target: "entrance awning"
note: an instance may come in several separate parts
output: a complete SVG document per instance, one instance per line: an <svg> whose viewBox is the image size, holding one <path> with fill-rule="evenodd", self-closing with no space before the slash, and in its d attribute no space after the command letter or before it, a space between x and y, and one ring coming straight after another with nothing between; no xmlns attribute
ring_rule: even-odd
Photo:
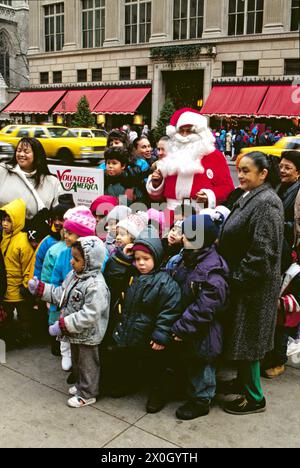
<svg viewBox="0 0 300 468"><path fill-rule="evenodd" d="M148 94L151 90L151 88L127 88L109 89L107 93L99 103L95 107L92 112L96 113L107 114L134 114L136 110L144 99Z"/></svg>
<svg viewBox="0 0 300 468"><path fill-rule="evenodd" d="M265 85L248 85L250 86L242 85L231 86L214 86L200 113L209 116L241 116L250 117L256 115L269 87Z"/></svg>
<svg viewBox="0 0 300 468"><path fill-rule="evenodd" d="M291 118L300 118L300 86L284 85L270 85L260 108L257 115L260 117Z"/></svg>
<svg viewBox="0 0 300 468"><path fill-rule="evenodd" d="M43 114L48 114L50 110L57 102L66 92L66 90L50 90L48 91L21 91L17 97L5 108L4 107L3 112L9 113L24 114L30 113Z"/></svg>
<svg viewBox="0 0 300 468"><path fill-rule="evenodd" d="M77 112L77 104L81 97L85 95L89 103L90 111L93 111L94 108L105 95L108 91L108 89L82 89L78 90L69 90L64 97L58 104L54 110L52 114L72 114Z"/></svg>

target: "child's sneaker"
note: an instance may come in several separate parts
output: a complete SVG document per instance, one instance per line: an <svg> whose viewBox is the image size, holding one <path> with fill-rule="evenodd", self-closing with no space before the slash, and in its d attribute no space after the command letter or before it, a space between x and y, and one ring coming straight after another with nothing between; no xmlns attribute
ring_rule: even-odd
<svg viewBox="0 0 300 468"><path fill-rule="evenodd" d="M72 362L71 357L67 356L63 356L62 358L61 365L63 370L66 371L70 371L72 367Z"/></svg>
<svg viewBox="0 0 300 468"><path fill-rule="evenodd" d="M96 403L96 398L92 398L86 399L80 396L76 395L71 398L67 401L68 406L75 408L78 408Z"/></svg>
<svg viewBox="0 0 300 468"><path fill-rule="evenodd" d="M77 390L76 386L73 386L69 388L68 393L71 395L75 396L77 394Z"/></svg>

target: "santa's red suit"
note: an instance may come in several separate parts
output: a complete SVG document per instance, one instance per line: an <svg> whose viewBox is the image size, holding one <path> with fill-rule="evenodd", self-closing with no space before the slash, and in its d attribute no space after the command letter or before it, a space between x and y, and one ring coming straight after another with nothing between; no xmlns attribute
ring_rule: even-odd
<svg viewBox="0 0 300 468"><path fill-rule="evenodd" d="M157 201L166 198L168 210L173 210L186 199L195 200L197 192L202 190L207 195L209 208L213 208L225 201L229 194L234 188L229 169L224 154L214 148L214 138L207 126L207 119L196 111L192 109L181 109L175 113L171 119L171 124L167 129L167 133L170 137L167 147L167 156L156 163L163 177L163 181L159 187L153 188L152 179L150 175L147 184L147 190L151 199ZM192 125L193 134L183 138L179 133L180 127Z"/></svg>

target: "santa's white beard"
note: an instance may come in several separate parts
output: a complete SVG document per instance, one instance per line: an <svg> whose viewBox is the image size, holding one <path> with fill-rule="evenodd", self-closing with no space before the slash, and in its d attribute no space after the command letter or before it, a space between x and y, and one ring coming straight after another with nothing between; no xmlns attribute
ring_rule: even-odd
<svg viewBox="0 0 300 468"><path fill-rule="evenodd" d="M202 156L209 154L215 150L214 143L214 138L210 131L208 130L197 134L193 133L185 137L177 133L174 136L167 144L167 153L166 157L159 161L158 160L157 166L164 177L171 175L186 175L186 176L205 172L201 163Z"/></svg>

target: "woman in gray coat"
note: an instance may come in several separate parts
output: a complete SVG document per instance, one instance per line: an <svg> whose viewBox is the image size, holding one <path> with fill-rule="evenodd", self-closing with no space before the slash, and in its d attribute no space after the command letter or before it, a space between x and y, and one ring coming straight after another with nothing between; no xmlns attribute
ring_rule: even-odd
<svg viewBox="0 0 300 468"><path fill-rule="evenodd" d="M276 185L276 167L272 159L263 153L254 152L246 155L239 161L238 174L241 187L245 192L235 204L223 228L220 239L220 252L229 265L231 278L230 285L231 302L228 315L227 342L225 349L228 358L237 362L238 376L234 386L242 396L236 400L225 405L225 411L234 414L246 414L264 411L266 404L260 382L260 361L273 347L274 334L277 316L277 309L280 287L280 273L284 223L282 202L271 187Z"/></svg>

